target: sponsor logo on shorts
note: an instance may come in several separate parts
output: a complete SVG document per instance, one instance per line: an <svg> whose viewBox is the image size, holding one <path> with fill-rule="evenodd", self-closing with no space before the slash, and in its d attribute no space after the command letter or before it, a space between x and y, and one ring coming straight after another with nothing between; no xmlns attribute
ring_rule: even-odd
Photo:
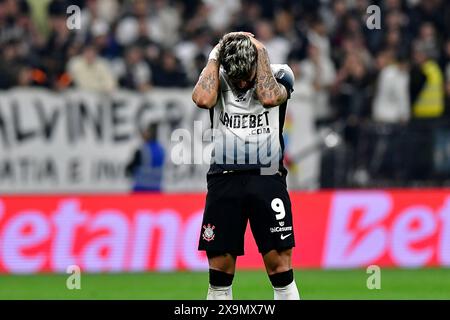
<svg viewBox="0 0 450 320"><path fill-rule="evenodd" d="M215 235L214 232L215 226L210 224L205 225L207 226L203 225L204 232L203 230L202 238L208 242L214 240Z"/></svg>
<svg viewBox="0 0 450 320"><path fill-rule="evenodd" d="M279 226L275 227L271 227L270 230L271 233L275 233L288 231L292 231L292 226L282 227L278 227Z"/></svg>
<svg viewBox="0 0 450 320"><path fill-rule="evenodd" d="M281 234L280 236L281 240L283 240L290 236L291 235L293 234L291 233L290 233L286 235Z"/></svg>

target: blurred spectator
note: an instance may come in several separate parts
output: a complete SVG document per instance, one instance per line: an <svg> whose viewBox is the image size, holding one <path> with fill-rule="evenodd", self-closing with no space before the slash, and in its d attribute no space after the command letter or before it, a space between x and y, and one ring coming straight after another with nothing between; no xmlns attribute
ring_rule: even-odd
<svg viewBox="0 0 450 320"><path fill-rule="evenodd" d="M97 20L99 21L94 22L91 28L90 36L85 41L90 41L94 44L97 49L100 56L107 59L111 60L120 56L120 49L118 44L115 40L111 35L110 30L110 26L106 22L102 20Z"/></svg>
<svg viewBox="0 0 450 320"><path fill-rule="evenodd" d="M377 58L377 64L380 71L377 81L376 89L373 101L372 116L375 121L383 123L406 123L409 119L410 113L409 94L408 89L409 75L407 62L405 55L397 55L397 59L393 50L385 50L380 53Z"/></svg>
<svg viewBox="0 0 450 320"><path fill-rule="evenodd" d="M119 44L123 46L127 46L134 43L138 40L139 36L145 34L145 36L151 38L151 25L148 19L149 10L147 2L144 0L137 0L132 2L131 1L132 6L130 12L126 13L125 15L118 23L116 31L116 37Z"/></svg>
<svg viewBox="0 0 450 320"><path fill-rule="evenodd" d="M161 44L153 40L149 34L149 30L144 20L139 20L138 25L138 33L135 42L132 44L143 48L144 52L145 59L148 61L151 66L153 66L158 63L158 61L162 48Z"/></svg>
<svg viewBox="0 0 450 320"><path fill-rule="evenodd" d="M420 31L417 29L421 27L423 22L431 22L436 30L445 30L445 11L444 5L448 6L448 1L444 0L422 0L417 2L417 5L413 6L409 15L411 32L417 35Z"/></svg>
<svg viewBox="0 0 450 320"><path fill-rule="evenodd" d="M50 26L48 22L49 12L48 8L50 3L51 3L55 0L26 0L30 8L30 17L34 25L38 32L41 37L46 38L50 30Z"/></svg>
<svg viewBox="0 0 450 320"><path fill-rule="evenodd" d="M313 18L307 33L307 37L308 41L318 47L320 52L324 56L329 57L331 56L330 45L330 41L327 32L326 26L324 22L323 22L321 18L315 17L317 18Z"/></svg>
<svg viewBox="0 0 450 320"><path fill-rule="evenodd" d="M20 42L15 40L11 40L6 43L1 48L2 55L0 57L0 89L8 89L20 85L27 85L31 83L31 71L24 62L21 56L20 51Z"/></svg>
<svg viewBox="0 0 450 320"><path fill-rule="evenodd" d="M441 69L437 63L433 58L435 52L432 47L422 41L413 43L413 55L409 89L411 102L411 123L408 138L408 143L409 149L406 153L410 156L409 160L404 164L407 168L407 176L408 180L423 180L428 179L433 175L434 165L433 159L435 130L441 123L442 116L444 115L444 78ZM418 154L416 150L421 150Z"/></svg>
<svg viewBox="0 0 450 320"><path fill-rule="evenodd" d="M255 1L242 1L242 7L240 11L236 13L230 27L231 30L236 31L242 30L250 32L255 33L255 21L259 21L262 16L261 10L262 12L261 6Z"/></svg>
<svg viewBox="0 0 450 320"><path fill-rule="evenodd" d="M386 49L377 55L377 67L379 71L373 100L372 113L373 124L362 128L357 149L357 178L361 179L365 175L381 178L394 178L400 182L406 175L405 159L407 162L409 142L406 138L407 126L410 115L410 109L408 88L409 74L408 65L405 54L395 52L390 49Z"/></svg>
<svg viewBox="0 0 450 320"><path fill-rule="evenodd" d="M208 8L209 13L208 18L209 24L213 30L222 33L228 28L235 13L237 13L241 8L241 4L240 0L204 0Z"/></svg>
<svg viewBox="0 0 450 320"><path fill-rule="evenodd" d="M412 114L413 118L438 118L444 113L444 81L442 72L438 64L433 58L435 54L434 49L423 42L415 42L413 48L413 62L411 71L409 88L412 107Z"/></svg>
<svg viewBox="0 0 450 320"><path fill-rule="evenodd" d="M337 73L336 80L333 86L334 95L337 114L340 119L354 123L361 117L368 114L369 97L368 90L371 80L369 71L364 62L361 54L354 52L347 55L342 66Z"/></svg>
<svg viewBox="0 0 450 320"><path fill-rule="evenodd" d="M203 1L198 1L198 5L196 6L195 10L192 10L192 14L191 18L187 20L183 27L180 31L184 40L188 40L194 36L199 30L203 30L208 29L210 32L211 26L210 28L208 18L210 14L210 7Z"/></svg>
<svg viewBox="0 0 450 320"><path fill-rule="evenodd" d="M158 141L158 127L157 123L151 123L146 128L141 131L141 136L143 141L141 146L136 150L131 160L127 165L125 170L127 176L133 179L133 191L161 191L162 185L163 172L165 157L165 152L162 145Z"/></svg>
<svg viewBox="0 0 450 320"><path fill-rule="evenodd" d="M135 43L139 36L144 33L151 39L160 43L164 46L173 46L178 40L178 29L181 23L180 16L178 10L169 6L167 0L157 0L150 2L143 0L134 0L132 4L131 12L127 15L119 22L116 35L118 40L121 45L126 46L132 43Z"/></svg>
<svg viewBox="0 0 450 320"><path fill-rule="evenodd" d="M156 41L160 43L164 47L171 47L175 45L179 40L179 34L178 30L180 29L182 21L181 20L181 15L177 7L171 5L171 1L167 0L155 0L150 2L151 4L150 12L151 12L150 18L152 26L152 38Z"/></svg>
<svg viewBox="0 0 450 320"><path fill-rule="evenodd" d="M320 49L312 43L308 47L308 58L301 62L299 68L299 74L300 81L306 82L311 88L314 93L312 99L314 107L315 120L322 122L331 120L333 114L329 102L329 97L330 89L335 80L336 74L335 69L330 57L321 54Z"/></svg>
<svg viewBox="0 0 450 320"><path fill-rule="evenodd" d="M27 39L30 25L29 12L29 8L28 4L24 1L8 0L3 0L0 6L0 43L7 41L19 39L24 37L26 41Z"/></svg>
<svg viewBox="0 0 450 320"><path fill-rule="evenodd" d="M446 86L445 84L446 98L446 115L450 117L450 37L446 42L445 47L445 51L443 55L443 62L445 73L445 80Z"/></svg>
<svg viewBox="0 0 450 320"><path fill-rule="evenodd" d="M261 20L256 23L255 36L257 38L264 44L267 50L269 56L270 62L275 64L286 63L288 55L291 49L291 46L288 40L282 36L275 34L273 25L269 21L265 20Z"/></svg>
<svg viewBox="0 0 450 320"><path fill-rule="evenodd" d="M399 29L393 29L388 31L385 35L384 42L384 49L387 49L394 52L399 51L404 44L402 44L402 37L401 33Z"/></svg>
<svg viewBox="0 0 450 320"><path fill-rule="evenodd" d="M300 38L299 31L295 23L295 18L293 14L286 9L280 9L276 11L273 23L274 29L275 34L281 35L282 37L290 42L290 48L291 52L294 48L292 47L298 44L296 43L305 40Z"/></svg>
<svg viewBox="0 0 450 320"><path fill-rule="evenodd" d="M159 65L155 67L153 74L153 82L155 86L166 87L186 87L188 84L188 80L186 75L182 68L180 63L172 52L168 51L163 52L161 57L161 61Z"/></svg>
<svg viewBox="0 0 450 320"><path fill-rule="evenodd" d="M109 25L113 23L117 19L120 12L119 2L116 0L85 0L85 6L82 12L82 28L85 26L91 26L97 21L103 21Z"/></svg>
<svg viewBox="0 0 450 320"><path fill-rule="evenodd" d="M147 62L143 58L143 54L141 48L137 46L131 46L126 49L125 56L125 60L119 59L116 66L116 70L119 81L120 86L128 89L135 90L143 92L148 91L151 87L151 82L152 72Z"/></svg>
<svg viewBox="0 0 450 320"><path fill-rule="evenodd" d="M440 47L435 28L432 23L426 22L421 25L419 31L418 38L415 42L424 50L426 50L427 54L430 58L435 60L439 58L439 47Z"/></svg>
<svg viewBox="0 0 450 320"><path fill-rule="evenodd" d="M200 54L207 56L212 49L211 40L211 32L207 27L202 27L195 32L192 36L192 38L181 42L174 47L174 53L180 61L182 65L187 74L189 80L192 84L196 81L195 58Z"/></svg>
<svg viewBox="0 0 450 320"><path fill-rule="evenodd" d="M343 64L337 73L335 82L333 86L334 97L333 98L338 124L345 143L338 152L346 151L340 157L344 157L346 162L347 170L361 166L362 158L358 156L357 152L361 139L361 132L364 128L364 125L370 113L370 95L369 91L371 86L371 74L363 59L362 55L356 52L347 54Z"/></svg>
<svg viewBox="0 0 450 320"><path fill-rule="evenodd" d="M110 92L117 87L117 81L108 64L104 59L98 56L96 48L92 45L86 45L83 49L82 54L74 57L68 61L67 69L76 87L88 90L106 92Z"/></svg>
<svg viewBox="0 0 450 320"><path fill-rule="evenodd" d="M73 47L76 37L75 33L67 28L66 23L65 3L62 1L52 1L48 7L49 13L50 32L48 37L41 47L36 48L36 55L35 60L37 69L43 72L44 76L41 85L55 89L56 89L63 85L64 79L66 78L65 71L66 64L69 56L69 50Z"/></svg>
<svg viewBox="0 0 450 320"><path fill-rule="evenodd" d="M342 28L342 24L347 13L347 6L345 0L335 0L329 2L329 5L322 6L320 9L320 16L324 22L326 26L327 32L332 39L336 33Z"/></svg>

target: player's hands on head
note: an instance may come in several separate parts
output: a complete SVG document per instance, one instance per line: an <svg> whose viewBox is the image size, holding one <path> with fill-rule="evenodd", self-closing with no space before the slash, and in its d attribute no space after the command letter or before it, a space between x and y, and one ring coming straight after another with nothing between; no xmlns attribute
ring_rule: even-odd
<svg viewBox="0 0 450 320"><path fill-rule="evenodd" d="M265 48L264 44L255 38L254 34L249 32L241 31L237 31L239 32L231 32L226 35L231 35L238 34L248 36L253 44L254 44L257 50Z"/></svg>
<svg viewBox="0 0 450 320"><path fill-rule="evenodd" d="M254 34L253 34L249 32L241 31L237 31L239 32L231 32L225 35L243 35L247 36L251 38L254 38Z"/></svg>
<svg viewBox="0 0 450 320"><path fill-rule="evenodd" d="M265 48L265 46L260 41L256 39L253 33L242 31L236 31L238 32L233 32L227 33L224 37L228 36L237 35L243 35L248 37L254 45L257 50L259 50ZM208 60L213 60L218 61L219 59L219 53L222 42L222 39L220 42L216 44L210 53L209 56Z"/></svg>
<svg viewBox="0 0 450 320"><path fill-rule="evenodd" d="M254 44L257 50L264 49L265 47L263 43L258 40L254 37L250 37L251 42Z"/></svg>
<svg viewBox="0 0 450 320"><path fill-rule="evenodd" d="M215 45L215 46L211 51L209 55L208 60L213 60L218 61L219 59L219 55L220 47L221 43L219 41L219 43Z"/></svg>

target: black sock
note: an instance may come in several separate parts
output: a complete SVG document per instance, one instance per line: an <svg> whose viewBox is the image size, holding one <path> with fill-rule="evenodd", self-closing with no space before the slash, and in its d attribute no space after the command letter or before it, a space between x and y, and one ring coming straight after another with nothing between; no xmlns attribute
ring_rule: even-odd
<svg viewBox="0 0 450 320"><path fill-rule="evenodd" d="M209 283L213 286L219 286L223 287L227 286L231 286L234 276L234 274L230 274L220 271L212 269L209 269Z"/></svg>
<svg viewBox="0 0 450 320"><path fill-rule="evenodd" d="M293 282L294 278L293 271L292 269L289 270L284 272L276 273L268 276L274 288L275 287L284 287L288 285Z"/></svg>

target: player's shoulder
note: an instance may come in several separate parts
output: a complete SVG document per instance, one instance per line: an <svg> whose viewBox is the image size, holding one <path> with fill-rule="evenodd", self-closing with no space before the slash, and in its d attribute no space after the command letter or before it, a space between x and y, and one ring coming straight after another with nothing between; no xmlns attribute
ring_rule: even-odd
<svg viewBox="0 0 450 320"><path fill-rule="evenodd" d="M286 75L292 78L292 83L294 80L294 74L291 68L288 64L271 64L271 68L272 72L277 79L281 78Z"/></svg>
<svg viewBox="0 0 450 320"><path fill-rule="evenodd" d="M293 90L295 78L292 69L286 64L271 64L271 69L274 76L278 82L282 84L288 89L289 96L290 98L290 94Z"/></svg>

